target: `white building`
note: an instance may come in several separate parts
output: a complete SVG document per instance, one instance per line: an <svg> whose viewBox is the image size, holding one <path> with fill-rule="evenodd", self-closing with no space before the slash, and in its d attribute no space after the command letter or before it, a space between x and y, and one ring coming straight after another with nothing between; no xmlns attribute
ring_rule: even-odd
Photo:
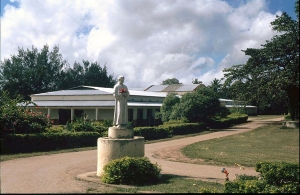
<svg viewBox="0 0 300 195"><path fill-rule="evenodd" d="M60 124L64 125L69 121L73 121L77 117L81 117L83 113L87 116L87 119L96 120L113 119L115 102L113 95L113 88L108 88L88 86L81 86L69 89L31 95L31 101L37 105L31 104L27 105L33 112L41 112L50 116L54 120L54 124ZM128 120L135 126L153 126L161 123L161 120L154 120L155 112L159 111L167 94L173 92L178 94L182 94L196 90L199 87L204 85L201 84L193 84L189 85L152 85L143 91L141 90L128 89L130 94L128 101ZM254 106L235 105L233 100L220 99L221 104L222 104L229 108L235 106L246 108L246 113L250 115L256 115L258 109Z"/></svg>
<svg viewBox="0 0 300 195"><path fill-rule="evenodd" d="M80 117L84 112L88 117L88 119L98 120L113 119L115 102L113 95L113 88L107 88L88 86L80 86L72 89L56 91L31 95L31 101L37 105L30 104L28 107L35 112L42 112L43 114L47 114L54 119L54 124L66 124L67 121L74 120L75 117ZM134 123L132 125L154 125L156 121L154 119L155 111L159 111L165 97L166 97L166 93L162 93L132 90L128 89L130 94L128 101L128 120Z"/></svg>

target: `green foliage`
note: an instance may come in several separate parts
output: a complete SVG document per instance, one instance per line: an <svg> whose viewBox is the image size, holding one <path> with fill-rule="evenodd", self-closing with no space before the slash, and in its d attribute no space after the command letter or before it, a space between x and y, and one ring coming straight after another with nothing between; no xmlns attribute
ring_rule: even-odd
<svg viewBox="0 0 300 195"><path fill-rule="evenodd" d="M165 123L156 127L135 127L134 130L134 135L137 136L141 136L145 138L145 140L152 140L166 138L171 137L174 135L182 135L201 132L205 130L207 130L207 125L204 123L181 123L173 121L175 123L169 122Z"/></svg>
<svg viewBox="0 0 300 195"><path fill-rule="evenodd" d="M297 185L297 183L299 183L300 170L299 169L299 164L295 164L284 162L259 162L261 163L257 163L255 169L256 171L261 173L261 176L268 184L277 186L281 186L287 184L293 184Z"/></svg>
<svg viewBox="0 0 300 195"><path fill-rule="evenodd" d="M259 111L264 111L269 109L269 106L275 108L280 106L281 114L283 113L286 106L288 105L292 120L294 120L298 117L299 111L299 20L294 20L284 12L281 16L276 16L276 19L271 23L272 29L278 32L280 32L269 41L269 40L258 49L254 48L248 48L244 51L246 55L250 56L246 64L235 65L224 70L224 76L226 79L224 85L228 87L233 95L230 99L237 99L251 102L252 105L258 106ZM299 10L299 1L295 1L295 7Z"/></svg>
<svg viewBox="0 0 300 195"><path fill-rule="evenodd" d="M65 149L84 147L97 146L97 139L102 136L100 133L94 132L79 132L75 133L70 132L66 133L50 133L28 134L12 134L6 135L1 137L1 154L9 154L22 153L35 152L56 150Z"/></svg>
<svg viewBox="0 0 300 195"><path fill-rule="evenodd" d="M136 136L140 136L144 137L145 140L153 140L167 138L172 136L172 133L168 131L170 130L162 127L135 127L134 130L134 135Z"/></svg>
<svg viewBox="0 0 300 195"><path fill-rule="evenodd" d="M227 128L234 125L243 123L247 122L248 118L248 116L247 114L233 113L224 118L214 117L215 118L210 118L207 123L210 128L217 128L215 129L222 128Z"/></svg>
<svg viewBox="0 0 300 195"><path fill-rule="evenodd" d="M110 120L98 121L92 121L87 119L87 116L83 116L81 117L77 117L73 122L69 122L66 124L66 128L68 131L75 132L98 132L102 134L102 135L106 135L108 132L108 125L110 124Z"/></svg>
<svg viewBox="0 0 300 195"><path fill-rule="evenodd" d="M173 108L176 104L180 103L180 99L175 93L172 93L168 94L164 100L160 110L161 116L161 120L164 122L169 121L170 119L171 114L173 110Z"/></svg>
<svg viewBox="0 0 300 195"><path fill-rule="evenodd" d="M172 120L176 120L184 118L188 120L190 122L207 122L209 118L213 117L219 114L221 109L221 105L219 100L215 93L210 88L202 87L193 92L187 93L181 96L180 103L179 103L175 105L171 114L170 119Z"/></svg>
<svg viewBox="0 0 300 195"><path fill-rule="evenodd" d="M259 177L243 175L238 175L234 181L227 181L225 184L225 188L224 193L299 193L299 164L295 164L283 162L261 162L256 164L256 171L260 173L260 179Z"/></svg>
<svg viewBox="0 0 300 195"><path fill-rule="evenodd" d="M165 124L158 126L158 128L162 128L167 129L167 131L171 133L171 135L183 135L187 134L196 133L203 132L201 131L207 130L207 127L205 123L175 123L171 124L169 123L165 123Z"/></svg>
<svg viewBox="0 0 300 195"><path fill-rule="evenodd" d="M283 119L287 120L291 120L291 115L289 114L283 117L285 118Z"/></svg>
<svg viewBox="0 0 300 195"><path fill-rule="evenodd" d="M108 75L107 68L105 64L103 68L102 68L98 62L95 62L91 63L87 60L83 60L83 65L78 62L74 63L73 67L67 67L67 69L61 72L61 77L59 81L59 88L62 89L70 88L82 85L94 86L103 87L113 87L117 80L113 78L113 75Z"/></svg>
<svg viewBox="0 0 300 195"><path fill-rule="evenodd" d="M19 94L25 101L30 99L29 95L33 94L38 93L57 90L58 86L57 82L60 77L60 72L67 63L64 59L63 61L61 54L59 54L59 50L58 46L53 46L53 51L49 51L49 45L44 45L40 52L33 45L31 49L24 50L23 48L18 48L18 54L12 55L10 59L4 59L4 62L1 61L0 72L0 88L9 92L12 98L16 98Z"/></svg>
<svg viewBox="0 0 300 195"><path fill-rule="evenodd" d="M151 163L147 157L127 157L127 156L120 159L116 159L111 161L103 167L104 172L101 178L103 182L112 184L116 184L139 185L143 185L148 184L157 183L159 175L161 171L161 167L156 164Z"/></svg>
<svg viewBox="0 0 300 195"><path fill-rule="evenodd" d="M166 85L179 84L183 84L181 83L180 83L178 79L174 78L170 79L167 79L162 82L162 85Z"/></svg>
<svg viewBox="0 0 300 195"><path fill-rule="evenodd" d="M15 98L19 95L26 100L30 100L30 95L44 92L53 91L75 87L82 85L105 87L113 87L116 82L112 75L108 75L106 64L103 68L97 62L91 63L87 60L83 60L83 65L77 62L71 67L69 65L59 52L59 46L54 46L51 52L48 45L44 45L40 52L36 47L32 46L31 50L29 49L18 48L18 54L12 55L10 59L4 59L0 65L0 89L8 91L12 99Z"/></svg>
<svg viewBox="0 0 300 195"><path fill-rule="evenodd" d="M210 88L217 94L218 98L224 98L223 94L222 93L222 87L221 80L215 78L213 81L211 81L210 85L206 87Z"/></svg>
<svg viewBox="0 0 300 195"><path fill-rule="evenodd" d="M202 187L199 189L199 193L217 193L217 192L216 188L211 189L209 188Z"/></svg>
<svg viewBox="0 0 300 195"><path fill-rule="evenodd" d="M30 112L27 107L30 102L24 102L20 96L15 99L9 99L9 95L6 91L2 91L0 95L1 95L0 119L1 129L1 133L13 133L17 134L32 133L39 133L46 132L47 128L51 127L51 121L48 115L46 116L39 112Z"/></svg>

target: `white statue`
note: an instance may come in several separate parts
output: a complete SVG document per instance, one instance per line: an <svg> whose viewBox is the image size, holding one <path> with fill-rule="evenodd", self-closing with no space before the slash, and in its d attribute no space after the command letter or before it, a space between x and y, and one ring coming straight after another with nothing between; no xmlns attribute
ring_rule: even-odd
<svg viewBox="0 0 300 195"><path fill-rule="evenodd" d="M115 98L115 107L114 114L113 125L118 127L119 128L123 126L126 126L128 122L128 114L127 103L127 99L129 96L129 92L127 86L123 84L124 82L124 75L123 77L122 75L118 77L118 83L114 86L114 90L113 94Z"/></svg>

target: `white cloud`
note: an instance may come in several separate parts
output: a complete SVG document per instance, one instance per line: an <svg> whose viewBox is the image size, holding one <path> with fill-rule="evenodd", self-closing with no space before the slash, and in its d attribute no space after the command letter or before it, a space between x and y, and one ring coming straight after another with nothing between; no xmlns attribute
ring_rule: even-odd
<svg viewBox="0 0 300 195"><path fill-rule="evenodd" d="M109 73L116 77L121 74L125 76L127 85L131 87L147 87L152 84L160 84L164 80L171 78L176 78L184 84L190 84L195 77L207 85L215 78L219 79L223 76L222 69L237 64L245 63L247 58L242 51L250 47L258 47L274 35L269 24L276 16L266 12L266 1L258 0L252 0L235 8L220 0L183 1L155 0L150 1L146 0L135 1L131 0L66 0L62 1L52 0L20 0L19 9L12 6L6 6L4 14L1 18L1 60L8 58L13 54L17 54L17 47L29 48L33 45L41 49L43 45L48 44L51 50L54 45L59 45L60 51L65 59L72 65L75 61L80 62L84 59L91 62L98 61L102 66L106 63Z"/></svg>

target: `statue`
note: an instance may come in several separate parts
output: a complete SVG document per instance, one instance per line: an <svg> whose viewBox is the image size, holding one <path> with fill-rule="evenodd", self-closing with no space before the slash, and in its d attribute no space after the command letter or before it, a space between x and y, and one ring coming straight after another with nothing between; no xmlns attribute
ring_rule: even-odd
<svg viewBox="0 0 300 195"><path fill-rule="evenodd" d="M127 103L127 99L129 96L129 92L127 86L123 84L124 82L124 75L123 77L122 75L118 77L118 82L114 87L113 96L114 94L115 100L115 105L114 114L113 125L118 127L119 128L126 126L128 122L128 114Z"/></svg>

